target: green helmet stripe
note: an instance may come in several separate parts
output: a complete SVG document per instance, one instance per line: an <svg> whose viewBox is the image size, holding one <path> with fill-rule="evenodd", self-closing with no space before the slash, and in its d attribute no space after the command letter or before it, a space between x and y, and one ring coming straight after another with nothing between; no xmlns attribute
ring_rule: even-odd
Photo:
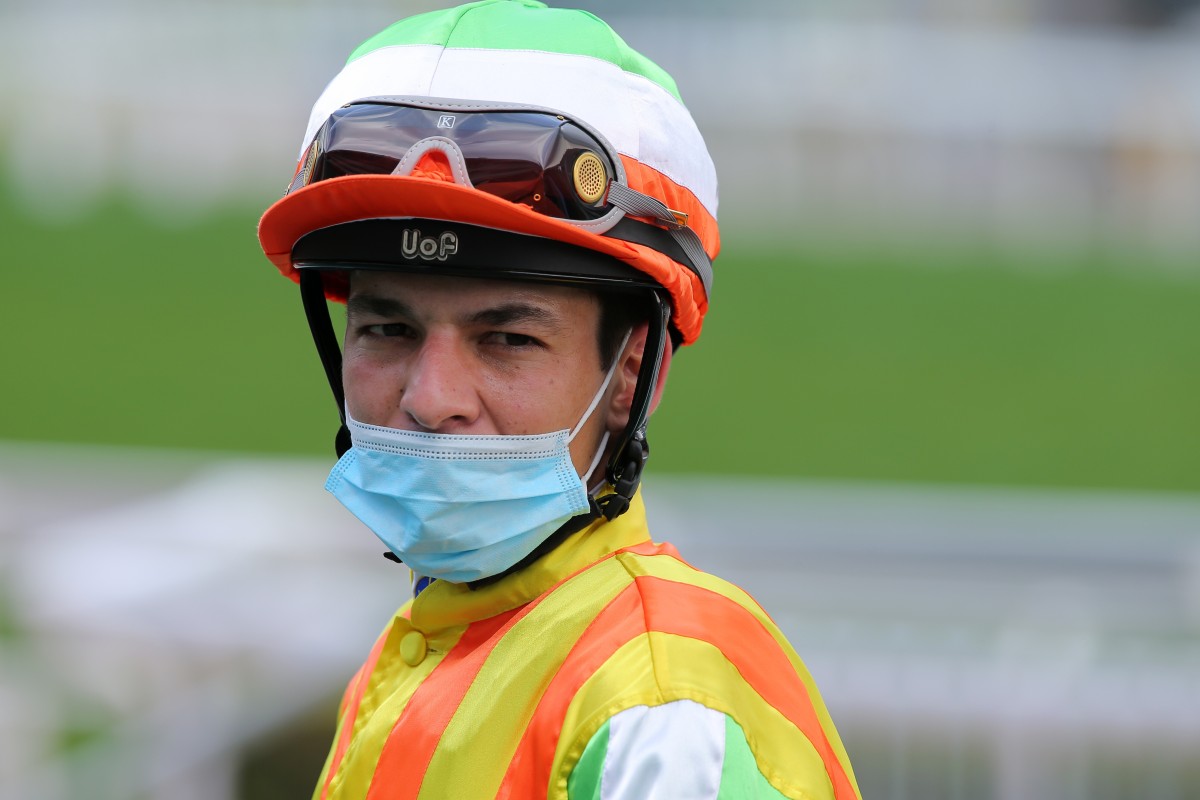
<svg viewBox="0 0 1200 800"><path fill-rule="evenodd" d="M674 80L661 68L631 48L603 22L590 13L573 9L547 9L544 4L533 0L482 0L454 8L421 14L398 22L361 44L350 56L349 63L380 48L410 45L438 45L450 48L537 51L588 56L612 63L624 71L642 76L655 83L682 102Z"/></svg>

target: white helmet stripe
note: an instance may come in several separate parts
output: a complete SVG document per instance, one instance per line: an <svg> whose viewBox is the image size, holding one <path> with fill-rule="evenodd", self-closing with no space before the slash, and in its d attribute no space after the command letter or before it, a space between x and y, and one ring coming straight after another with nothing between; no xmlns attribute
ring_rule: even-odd
<svg viewBox="0 0 1200 800"><path fill-rule="evenodd" d="M715 169L704 142L688 111L676 98L653 81L596 57L536 51L447 48L436 45L396 45L375 50L350 62L330 83L315 104L301 150L301 154L330 113L343 105L362 98L387 95L416 95L535 105L558 110L598 128L620 152L648 166L690 190L714 217L717 210L717 185Z"/></svg>

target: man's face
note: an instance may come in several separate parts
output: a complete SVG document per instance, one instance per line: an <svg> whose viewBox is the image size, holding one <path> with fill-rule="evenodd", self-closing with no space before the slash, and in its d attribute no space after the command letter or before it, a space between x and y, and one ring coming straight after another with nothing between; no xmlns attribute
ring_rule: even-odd
<svg viewBox="0 0 1200 800"><path fill-rule="evenodd" d="M526 435L574 428L604 379L598 349L599 301L591 294L577 288L505 281L361 271L351 276L344 347L343 378L349 412L356 421L399 429L469 435ZM603 434L609 397L614 393L613 385L570 447L577 472L586 471Z"/></svg>

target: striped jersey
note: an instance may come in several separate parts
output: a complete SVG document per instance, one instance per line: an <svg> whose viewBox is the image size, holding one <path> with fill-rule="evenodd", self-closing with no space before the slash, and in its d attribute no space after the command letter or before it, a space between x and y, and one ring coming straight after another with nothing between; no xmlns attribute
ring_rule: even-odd
<svg viewBox="0 0 1200 800"><path fill-rule="evenodd" d="M688 565L671 545L651 542L640 495L623 517L594 523L530 566L480 589L437 580L396 613L343 695L335 739L314 794L314 800L370 800L408 798L785 798L860 800L845 750L806 668L766 613L743 590Z"/></svg>

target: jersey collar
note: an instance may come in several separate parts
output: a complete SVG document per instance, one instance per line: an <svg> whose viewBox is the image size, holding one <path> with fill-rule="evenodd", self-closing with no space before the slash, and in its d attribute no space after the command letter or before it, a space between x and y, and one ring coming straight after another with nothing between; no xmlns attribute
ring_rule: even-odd
<svg viewBox="0 0 1200 800"><path fill-rule="evenodd" d="M422 590L410 605L410 620L414 627L429 633L482 620L527 604L570 576L619 550L649 541L644 505L639 491L625 513L610 522L602 518L564 540L561 545L529 566L494 583L477 589L441 580L433 582Z"/></svg>

